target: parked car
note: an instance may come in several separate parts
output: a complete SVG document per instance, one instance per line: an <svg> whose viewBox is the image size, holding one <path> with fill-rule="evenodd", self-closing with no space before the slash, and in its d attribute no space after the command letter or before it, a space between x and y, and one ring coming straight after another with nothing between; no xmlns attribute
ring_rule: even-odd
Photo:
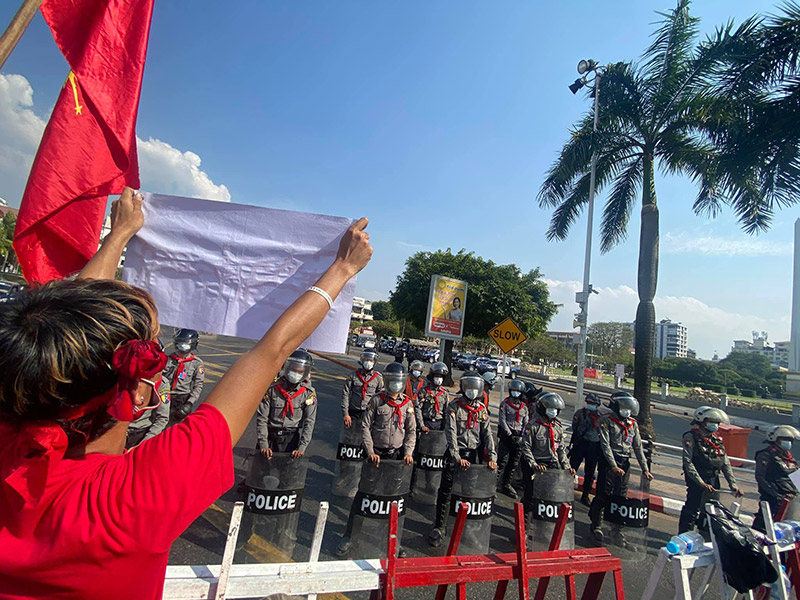
<svg viewBox="0 0 800 600"><path fill-rule="evenodd" d="M440 349L429 349L424 352L422 360L431 363L433 363L439 360L440 353Z"/></svg>
<svg viewBox="0 0 800 600"><path fill-rule="evenodd" d="M471 370L475 368L475 364L477 360L477 355L473 354L465 354L459 359L458 368L462 370Z"/></svg>

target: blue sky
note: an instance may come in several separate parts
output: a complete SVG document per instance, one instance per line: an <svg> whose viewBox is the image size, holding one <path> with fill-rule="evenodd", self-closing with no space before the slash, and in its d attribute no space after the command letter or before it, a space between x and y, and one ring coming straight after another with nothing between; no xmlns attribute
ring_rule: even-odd
<svg viewBox="0 0 800 600"><path fill-rule="evenodd" d="M144 189L370 219L376 258L359 277L358 293L372 299L387 298L408 256L418 250L466 248L499 263L514 262L524 269L541 267L555 300L566 305L551 323L551 329L571 329L575 290L582 275L585 216L576 224L568 241L551 244L544 239L550 212L537 208L536 197L544 173L566 137L568 128L590 105L585 97L568 92L578 59L590 57L602 62L636 59L646 46L659 10L672 8L668 0L603 2L548 3L514 0L501 3L459 0L427 2L315 1L161 2L156 4L138 125ZM703 357L727 353L734 338L749 338L751 330L767 330L774 341L789 338L792 224L800 210L779 212L771 232L754 238L741 233L729 213L711 221L690 213L695 190L689 182L659 175L656 184L661 213L662 253L656 316L685 322L689 328L689 344ZM0 75L0 196L17 206L39 135L68 69L38 16ZM593 254L592 282L602 293L591 300L590 320L634 320L638 225L638 208L627 241L606 255ZM705 0L692 6L705 33L727 20L775 10L775 2ZM17 2L0 6L0 23L8 23Z"/></svg>

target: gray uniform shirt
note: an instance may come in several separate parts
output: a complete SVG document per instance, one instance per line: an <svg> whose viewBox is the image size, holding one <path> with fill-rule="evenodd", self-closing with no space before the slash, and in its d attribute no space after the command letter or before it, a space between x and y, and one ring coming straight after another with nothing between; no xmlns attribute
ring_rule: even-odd
<svg viewBox="0 0 800 600"><path fill-rule="evenodd" d="M499 431L509 436L522 434L530 418L528 408L523 398L516 398L508 397L500 404L498 422Z"/></svg>
<svg viewBox="0 0 800 600"><path fill-rule="evenodd" d="M497 461L497 456L494 439L491 432L488 412L480 397L472 402L462 395L458 395L447 407L445 421L445 430L447 434L447 449L454 458L460 458L459 450L476 450L482 442L490 461ZM471 413L465 406L479 409L470 423L469 417Z"/></svg>
<svg viewBox="0 0 800 600"><path fill-rule="evenodd" d="M139 418L129 423L128 431L130 435L141 432L143 430L147 429L142 441L149 439L164 431L169 421L169 395L168 390L160 393L163 402L155 409L146 412Z"/></svg>
<svg viewBox="0 0 800 600"><path fill-rule="evenodd" d="M448 401L448 391L442 386L435 386L432 384L427 384L418 394L416 400L416 418L419 429L423 426L436 430L442 429L444 414ZM437 400L438 402L438 412L437 409Z"/></svg>
<svg viewBox="0 0 800 600"><path fill-rule="evenodd" d="M191 360L185 360L183 372L179 375L177 373L179 363L177 359L174 355L170 356L166 366L163 372L163 380L168 382L171 393L171 401L176 401L182 404L187 401L196 404L202 391L204 380L204 362L198 357L190 354Z"/></svg>
<svg viewBox="0 0 800 600"><path fill-rule="evenodd" d="M731 489L736 489L738 485L725 450L721 437L714 433L705 433L696 428L683 435L683 442L682 463L685 476L695 484L710 483L710 479L715 478L720 471L727 481Z"/></svg>
<svg viewBox="0 0 800 600"><path fill-rule="evenodd" d="M269 387L257 410L257 427L258 449L269 448L268 433L270 429L300 429L300 436L298 451L305 452L311 440L316 419L317 407L317 400L314 388L306 381L301 382L298 386L292 386L285 378L281 377ZM293 414L286 410L285 418L283 415L287 402L291 402L294 409ZM289 400L285 397L284 393L289 396Z"/></svg>
<svg viewBox="0 0 800 600"><path fill-rule="evenodd" d="M605 414L599 423L599 434L602 453L608 465L613 468L618 466L617 462L615 457L630 458L632 450L643 472L648 470L637 422L632 418L623 419L614 414ZM620 423L625 424L624 428Z"/></svg>
<svg viewBox="0 0 800 600"><path fill-rule="evenodd" d="M360 368L348 376L345 382L342 393L342 406L343 416L348 416L350 409L365 411L369 401L374 395L383 391L384 387L382 375L375 370L367 374Z"/></svg>
<svg viewBox="0 0 800 600"><path fill-rule="evenodd" d="M373 454L375 447L382 449L397 449L402 447L405 455L409 456L413 454L416 442L416 420L412 401L401 393L394 402L388 395L381 393L372 397L362 418L362 440L367 454ZM390 401L399 406L397 408L391 405Z"/></svg>
<svg viewBox="0 0 800 600"><path fill-rule="evenodd" d="M588 442L600 442L599 429L599 424L603 417L602 413L598 411L588 411L585 407L576 411L573 417L572 426L572 437L575 442L582 440Z"/></svg>
<svg viewBox="0 0 800 600"><path fill-rule="evenodd" d="M550 465L554 463L558 464L561 469L569 469L570 467L564 444L564 427L557 418L551 421L535 416L528 423L523 436L523 457L531 467L541 464ZM553 436L551 440L551 428Z"/></svg>

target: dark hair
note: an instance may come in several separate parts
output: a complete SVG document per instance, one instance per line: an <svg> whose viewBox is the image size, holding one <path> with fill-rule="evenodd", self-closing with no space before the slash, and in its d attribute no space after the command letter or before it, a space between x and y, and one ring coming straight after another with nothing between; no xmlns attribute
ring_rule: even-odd
<svg viewBox="0 0 800 600"><path fill-rule="evenodd" d="M0 419L17 423L39 420L53 420L64 425L60 417L66 409L82 405L108 391L116 384L118 377L110 365L113 354L120 344L130 340L152 340L158 332L157 313L153 300L147 292L116 280L59 280L25 290L4 304L0 304ZM88 427L96 433L98 427L110 425L105 411L73 421L65 430L70 435Z"/></svg>

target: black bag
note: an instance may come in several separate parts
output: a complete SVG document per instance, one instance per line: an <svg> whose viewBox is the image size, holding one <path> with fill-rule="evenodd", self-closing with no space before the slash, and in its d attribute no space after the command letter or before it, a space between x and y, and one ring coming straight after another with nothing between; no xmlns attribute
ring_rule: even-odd
<svg viewBox="0 0 800 600"><path fill-rule="evenodd" d="M721 563L726 582L738 592L745 593L764 584L771 584L777 580L778 573L764 552L763 546L748 527L744 525L717 501L710 501L716 507L716 514L709 517L718 548Z"/></svg>

